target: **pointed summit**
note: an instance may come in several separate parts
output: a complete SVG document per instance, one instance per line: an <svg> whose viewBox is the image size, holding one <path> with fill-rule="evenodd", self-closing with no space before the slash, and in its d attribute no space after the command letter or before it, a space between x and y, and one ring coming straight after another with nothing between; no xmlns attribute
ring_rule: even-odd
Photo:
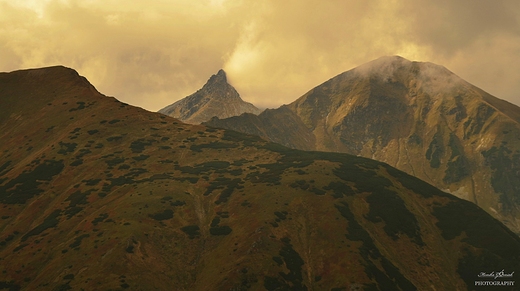
<svg viewBox="0 0 520 291"><path fill-rule="evenodd" d="M226 118L240 115L244 113L248 113L259 114L261 111L252 104L244 101L240 97L237 91L228 83L225 71L221 69L216 74L211 76L210 78L202 88L193 94L182 99L158 111L159 112L179 119L184 122L191 123L201 123L209 120L213 117Z"/></svg>
<svg viewBox="0 0 520 291"><path fill-rule="evenodd" d="M227 84L227 79L225 71L222 69L220 69L217 73L217 74L211 76L207 83L206 82L205 86L211 84Z"/></svg>
<svg viewBox="0 0 520 291"><path fill-rule="evenodd" d="M222 69L221 69L217 72L216 76L220 77L224 79L224 81L228 81L226 79L226 74L224 70Z"/></svg>

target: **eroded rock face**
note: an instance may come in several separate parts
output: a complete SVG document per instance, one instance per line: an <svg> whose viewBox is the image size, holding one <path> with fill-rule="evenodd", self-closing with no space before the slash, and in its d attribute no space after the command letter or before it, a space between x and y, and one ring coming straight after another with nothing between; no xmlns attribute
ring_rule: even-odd
<svg viewBox="0 0 520 291"><path fill-rule="evenodd" d="M243 101L236 90L227 82L226 74L223 70L219 70L217 74L212 76L202 88L193 94L182 99L158 111L159 112L179 119L184 122L195 124L210 120L212 117L225 118L234 116L238 116L244 113L260 114L261 110L255 107L253 104Z"/></svg>
<svg viewBox="0 0 520 291"><path fill-rule="evenodd" d="M278 127L287 125L276 120L278 115L287 116L286 109L281 108L270 112L269 123L255 123L255 130L261 137L298 149L343 152L375 159L389 164L453 194L477 204L503 222L515 232L520 233L520 184L520 165L520 108L493 96L466 82L445 68L431 63L412 62L400 57L384 57L339 75L316 87L286 107L294 113L295 124L304 124L305 128L298 126L298 133L279 135L273 133L271 124L277 124L276 132L284 132ZM252 133L242 129L251 127L245 117L221 120L213 119L205 124ZM267 113L262 113L255 119L262 120ZM301 143L304 135L310 143Z"/></svg>

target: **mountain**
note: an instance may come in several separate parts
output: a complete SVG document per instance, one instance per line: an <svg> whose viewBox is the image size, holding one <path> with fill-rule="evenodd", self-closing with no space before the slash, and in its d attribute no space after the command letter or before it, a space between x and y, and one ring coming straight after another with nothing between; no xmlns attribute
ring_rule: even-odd
<svg viewBox="0 0 520 291"><path fill-rule="evenodd" d="M459 197L474 202L503 222L515 232L520 234L520 108L497 98L466 82L445 68L431 63L413 62L397 56L381 58L341 74L314 88L292 103L256 116L248 115L226 119L213 119L205 124L257 135L268 140L293 148L347 153L379 160L419 178Z"/></svg>
<svg viewBox="0 0 520 291"><path fill-rule="evenodd" d="M244 113L260 114L261 110L255 107L253 104L243 101L236 90L227 82L226 73L220 69L216 75L212 75L205 85L199 90L193 94L182 99L160 110L159 113L171 116L179 119L184 122L189 123L198 124L202 122L207 121L213 117L226 118L234 116L238 116Z"/></svg>
<svg viewBox="0 0 520 291"><path fill-rule="evenodd" d="M503 270L507 273L520 269L520 238L477 206L441 191L422 181L381 162L345 154L292 150L250 135L198 125L185 124L173 118L133 107L101 94L74 70L61 66L0 74L0 284L0 290L365 290L473 290L479 273Z"/></svg>

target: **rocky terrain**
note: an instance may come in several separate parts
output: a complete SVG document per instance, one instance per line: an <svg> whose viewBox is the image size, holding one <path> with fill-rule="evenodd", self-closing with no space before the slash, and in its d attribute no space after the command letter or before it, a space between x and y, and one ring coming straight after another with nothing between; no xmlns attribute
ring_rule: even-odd
<svg viewBox="0 0 520 291"><path fill-rule="evenodd" d="M381 162L346 154L298 151L265 141L255 136L198 125L189 125L167 116L133 107L101 94L86 80L73 70L61 66L0 74L0 290L472 290L480 272L520 270L520 239L502 224L474 204L445 193L422 181Z"/></svg>
<svg viewBox="0 0 520 291"><path fill-rule="evenodd" d="M257 108L252 104L242 100L237 92L227 81L226 74L223 70L219 70L217 74L212 76L202 88L193 94L182 99L158 111L159 112L179 119L184 122L188 123L199 124L202 122L207 121L213 117L226 118L234 116L238 116L244 113L260 114L261 110Z"/></svg>
<svg viewBox="0 0 520 291"><path fill-rule="evenodd" d="M215 118L204 124L257 135L268 140L296 149L326 151L347 153L379 160L432 184L439 188L476 204L503 222L515 232L520 234L520 108L497 98L466 82L445 68L431 63L411 62L399 56L381 58L341 74L314 88L292 103L273 110L267 110L258 116L246 115L224 119Z"/></svg>

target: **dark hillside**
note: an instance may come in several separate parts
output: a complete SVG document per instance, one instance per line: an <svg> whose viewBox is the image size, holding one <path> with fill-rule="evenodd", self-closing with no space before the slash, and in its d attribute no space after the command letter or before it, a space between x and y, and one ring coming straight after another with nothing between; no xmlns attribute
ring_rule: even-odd
<svg viewBox="0 0 520 291"><path fill-rule="evenodd" d="M445 193L422 181L380 162L344 154L292 150L250 135L198 125L188 125L169 117L130 106L102 95L70 68L57 67L0 74L0 141L0 290L355 290L472 290L480 272L502 270L509 272L520 270L520 239L500 223L475 205Z"/></svg>

